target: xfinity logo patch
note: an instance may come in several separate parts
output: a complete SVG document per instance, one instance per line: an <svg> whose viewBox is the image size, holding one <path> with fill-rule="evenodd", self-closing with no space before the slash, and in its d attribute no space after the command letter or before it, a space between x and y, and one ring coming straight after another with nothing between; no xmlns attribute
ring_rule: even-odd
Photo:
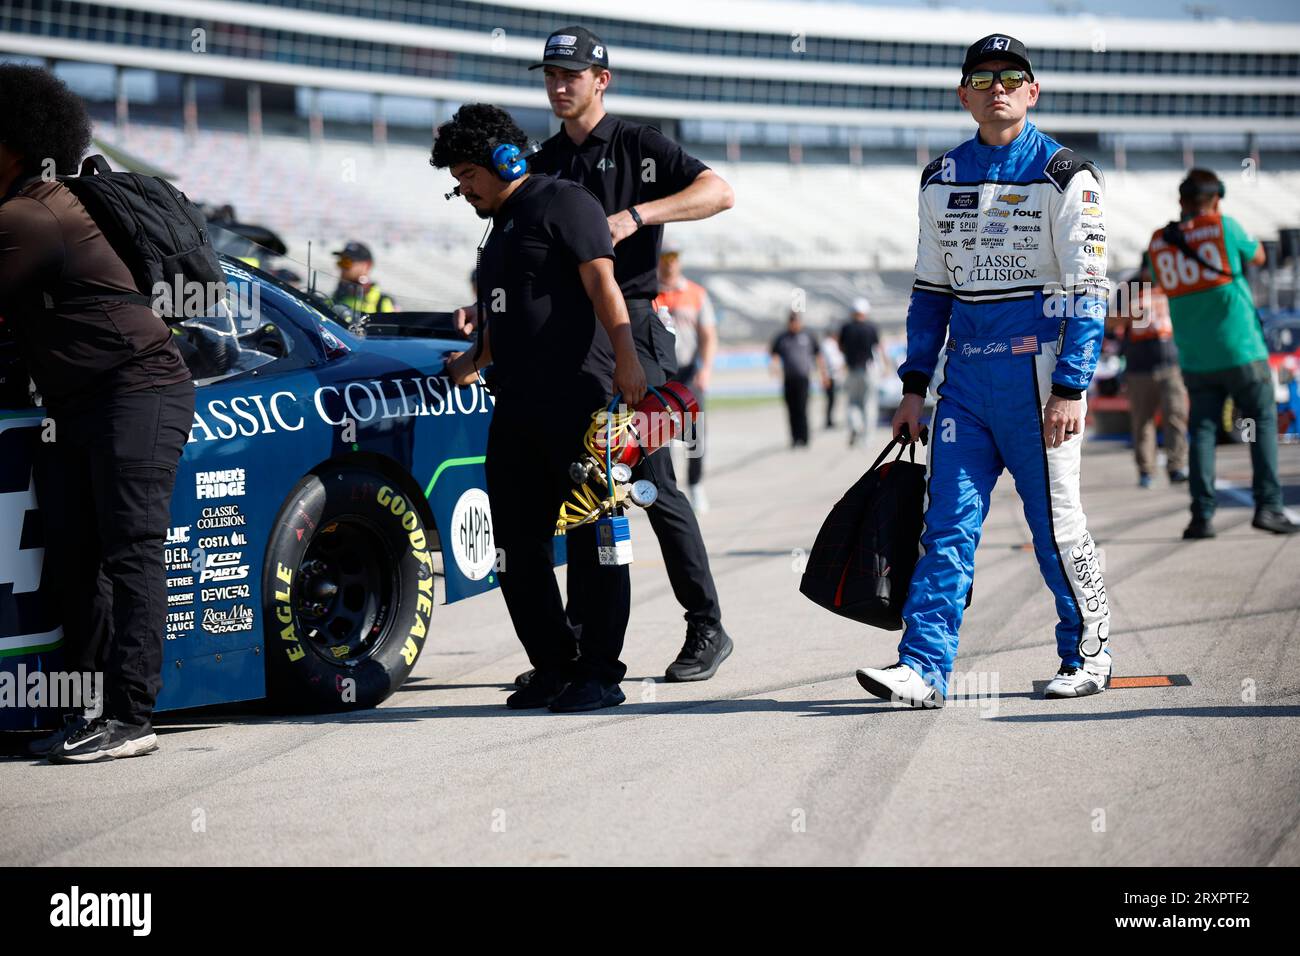
<svg viewBox="0 0 1300 956"><path fill-rule="evenodd" d="M126 927L132 929L132 935L139 937L150 935L152 899L151 893L81 893L78 886L73 885L69 893L58 893L51 897L50 926L55 927Z"/></svg>
<svg viewBox="0 0 1300 956"><path fill-rule="evenodd" d="M976 208L978 204L978 192L957 192L949 195L948 200L948 209L969 209Z"/></svg>

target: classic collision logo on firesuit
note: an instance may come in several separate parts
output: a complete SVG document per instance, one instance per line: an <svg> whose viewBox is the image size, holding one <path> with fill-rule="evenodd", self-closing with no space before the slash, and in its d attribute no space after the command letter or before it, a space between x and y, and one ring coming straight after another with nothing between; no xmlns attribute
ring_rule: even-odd
<svg viewBox="0 0 1300 956"><path fill-rule="evenodd" d="M494 398L478 384L457 388L444 376L412 377L350 382L345 385L321 385L312 394L312 404L320 420L331 426L341 426L349 420L361 425L376 421L413 417L488 413L494 404ZM209 400L203 409L196 408L189 442L218 440L302 430L306 423L295 393L285 390L265 395L259 394Z"/></svg>
<svg viewBox="0 0 1300 956"><path fill-rule="evenodd" d="M1037 271L1028 267L1028 257L1022 255L1004 254L974 255L969 267L959 264L953 253L944 253L945 265L949 272L954 286L960 287L969 282L995 282L1028 280L1037 279Z"/></svg>

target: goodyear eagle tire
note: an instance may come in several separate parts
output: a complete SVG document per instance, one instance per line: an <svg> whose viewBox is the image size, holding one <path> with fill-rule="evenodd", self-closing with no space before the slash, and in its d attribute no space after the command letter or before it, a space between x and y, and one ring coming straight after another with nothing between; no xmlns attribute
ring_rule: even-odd
<svg viewBox="0 0 1300 956"><path fill-rule="evenodd" d="M434 575L428 543L430 537L419 512L395 483L372 471L344 467L305 477L284 504L269 540L263 585L268 694L273 704L286 710L320 712L374 707L388 697L409 675L427 638L433 609Z"/></svg>

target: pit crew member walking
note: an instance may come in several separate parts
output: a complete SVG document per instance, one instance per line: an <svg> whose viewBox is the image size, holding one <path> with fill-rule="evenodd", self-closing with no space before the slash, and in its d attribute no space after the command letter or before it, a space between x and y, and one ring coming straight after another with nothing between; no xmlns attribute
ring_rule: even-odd
<svg viewBox="0 0 1300 956"><path fill-rule="evenodd" d="M1108 605L1095 545L1087 530L1079 492L1081 434L1085 413L1084 395L1095 368L1107 306L1101 176L1093 165L1043 134L1026 117L1040 93L1023 43L1001 33L981 38L967 50L957 95L979 125L977 135L929 164L921 175L919 256L907 319L908 355L900 369L905 395L893 421L894 434L917 436L927 386L933 386L938 399L931 425L923 547L902 613L904 624L897 665L859 670L857 679L870 693L917 707L942 706L955 659L964 606L972 585L974 555L994 485L1004 467L1010 469L1023 504L1040 570L1056 601L1059 670L1046 689L1046 697L1076 697L1103 692L1111 674Z"/></svg>
<svg viewBox="0 0 1300 956"><path fill-rule="evenodd" d="M557 30L546 41L542 60L531 68L544 70L546 91L553 111L563 122L561 130L547 140L533 164L534 171L554 174L585 185L603 205L617 256L615 273L624 296L636 344L649 384L659 386L675 375L677 366L673 337L650 305L657 292L658 255L664 223L708 218L733 206L733 191L723 179L655 129L607 115L602 97L611 80L608 49L598 37L578 25ZM658 501L646 512L659 542L674 595L686 612L687 634L681 651L666 671L667 681L708 680L732 650L732 641L722 626L719 600L696 516L676 482L670 457L656 454L639 465L636 477L651 480L658 488Z"/></svg>
<svg viewBox="0 0 1300 956"><path fill-rule="evenodd" d="M438 129L430 164L451 170L460 193L482 218L492 218L492 232L483 249L477 279L483 298L491 303L477 348L452 356L447 372L459 385L476 381L478 369L493 363L496 402L488 438L485 467L496 542L502 550L501 587L513 624L535 670L534 678L506 700L510 709L549 708L554 711L586 711L617 705L625 699L618 685L626 670L619 659L630 612L629 567L599 565L595 526L588 524L569 532L567 547L573 624L569 622L554 574L552 548L557 515L572 486L568 466L583 456L582 440L594 412L603 409L612 388L622 393L629 404L639 401L646 391L645 377L635 351L622 295L614 278L613 250L603 211L594 197L577 183L526 173L526 164L502 163L495 153L502 147L526 148L526 137L506 112L488 104L466 105ZM581 627L581 654L574 627Z"/></svg>

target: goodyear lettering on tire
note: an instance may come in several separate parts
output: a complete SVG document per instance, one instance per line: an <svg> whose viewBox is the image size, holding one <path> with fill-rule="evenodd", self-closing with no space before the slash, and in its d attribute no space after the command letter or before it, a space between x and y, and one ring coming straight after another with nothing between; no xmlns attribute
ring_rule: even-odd
<svg viewBox="0 0 1300 956"><path fill-rule="evenodd" d="M433 583L434 577L432 559L427 546L427 539L418 514L403 496L390 487L386 485L379 489L376 500L379 504L400 521L401 527L406 532L412 555L421 565L418 574L416 608L412 624L404 643L401 653L408 666L414 663L420 652L420 646L425 639L433 608Z"/></svg>

